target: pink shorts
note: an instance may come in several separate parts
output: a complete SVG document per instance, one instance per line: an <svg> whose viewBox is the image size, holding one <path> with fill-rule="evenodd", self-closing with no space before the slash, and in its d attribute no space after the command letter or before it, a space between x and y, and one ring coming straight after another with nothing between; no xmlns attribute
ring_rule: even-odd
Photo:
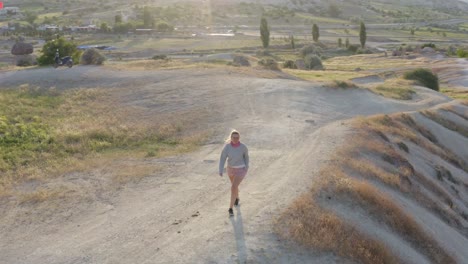
<svg viewBox="0 0 468 264"><path fill-rule="evenodd" d="M247 172L247 170L244 166L244 168L237 168L227 167L227 170L228 176L241 177L245 177Z"/></svg>

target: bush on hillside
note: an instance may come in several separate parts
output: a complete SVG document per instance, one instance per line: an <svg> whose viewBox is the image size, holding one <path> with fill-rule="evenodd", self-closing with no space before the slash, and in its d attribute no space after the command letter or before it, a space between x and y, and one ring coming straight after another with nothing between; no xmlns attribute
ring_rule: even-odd
<svg viewBox="0 0 468 264"><path fill-rule="evenodd" d="M309 44L311 45L307 45L301 48L299 53L301 57L305 58L308 54L311 54L319 56L321 55L322 51L321 47L318 46L313 44Z"/></svg>
<svg viewBox="0 0 468 264"><path fill-rule="evenodd" d="M354 44L348 46L348 50L354 53L356 53L360 47L360 45Z"/></svg>
<svg viewBox="0 0 468 264"><path fill-rule="evenodd" d="M323 70L323 67L321 59L316 55L312 54L309 54L305 57L304 62L306 69L315 70Z"/></svg>
<svg viewBox="0 0 468 264"><path fill-rule="evenodd" d="M458 57L463 58L468 58L468 51L460 48L456 50L458 51L456 52Z"/></svg>
<svg viewBox="0 0 468 264"><path fill-rule="evenodd" d="M88 65L102 65L105 60L105 58L97 49L93 48L89 49L88 49L82 54L81 59L81 64Z"/></svg>
<svg viewBox="0 0 468 264"><path fill-rule="evenodd" d="M357 88L357 86L353 83L348 81L344 81L335 80L330 84L327 86L334 88L340 88L344 89L351 88Z"/></svg>
<svg viewBox="0 0 468 264"><path fill-rule="evenodd" d="M237 54L233 56L233 60L232 65L235 66L250 66L250 63L247 57L243 55Z"/></svg>
<svg viewBox="0 0 468 264"><path fill-rule="evenodd" d="M283 68L296 69L297 69L297 66L295 62L291 60L287 60L283 62Z"/></svg>
<svg viewBox="0 0 468 264"><path fill-rule="evenodd" d="M280 70L277 62L273 59L268 58L266 59L260 59L262 60L258 61L258 64L267 69L272 70Z"/></svg>
<svg viewBox="0 0 468 264"><path fill-rule="evenodd" d="M68 56L72 56L74 63L79 63L81 53L73 42L65 40L62 36L61 38L51 40L46 43L42 48L42 56L38 57L37 61L39 65L47 65L54 64L54 60L57 49L58 50L60 57Z"/></svg>
<svg viewBox="0 0 468 264"><path fill-rule="evenodd" d="M438 76L430 71L431 70L420 68L413 70L404 74L404 78L408 80L414 80L421 84L422 85L436 91L439 91L439 83Z"/></svg>
<svg viewBox="0 0 468 264"><path fill-rule="evenodd" d="M359 47L356 52L356 54L370 54L374 53L369 49L367 48L363 48Z"/></svg>
<svg viewBox="0 0 468 264"><path fill-rule="evenodd" d="M435 49L436 47L437 46L433 43L426 43L422 45L421 48L422 49L426 47L429 47Z"/></svg>

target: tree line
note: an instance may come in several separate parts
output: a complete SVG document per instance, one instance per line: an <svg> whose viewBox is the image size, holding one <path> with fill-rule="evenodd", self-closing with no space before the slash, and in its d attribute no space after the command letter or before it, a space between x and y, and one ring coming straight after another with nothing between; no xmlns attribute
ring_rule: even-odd
<svg viewBox="0 0 468 264"><path fill-rule="evenodd" d="M260 37L262 42L263 48L267 48L269 47L270 37L270 28L269 28L267 19L264 17L261 18L260 27ZM365 46L367 38L366 26L365 25L361 20L360 25L359 38L360 40L361 48L365 48ZM314 42L318 42L320 36L319 29L318 25L314 23L312 26L312 32L311 30L312 37ZM294 47L294 38L295 37L291 36L291 46ZM338 46L342 47L342 41L340 37L338 40ZM346 47L350 46L349 45L349 41L350 40L346 39Z"/></svg>

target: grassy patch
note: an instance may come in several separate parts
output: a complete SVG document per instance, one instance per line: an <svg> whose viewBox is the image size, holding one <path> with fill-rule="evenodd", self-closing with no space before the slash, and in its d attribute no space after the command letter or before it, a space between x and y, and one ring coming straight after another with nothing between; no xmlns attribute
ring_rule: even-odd
<svg viewBox="0 0 468 264"><path fill-rule="evenodd" d="M141 120L142 114L134 109L119 106L118 100L111 91L98 89L81 89L58 92L53 89L42 90L25 86L20 89L0 91L0 171L3 175L0 179L0 196L9 195L12 187L25 181L35 179L44 182L61 174L85 167L92 168L92 160L108 155L145 157L145 153L152 151L156 157L190 151L202 140L198 132L189 135L184 132L195 117L189 113L172 113L155 117L150 120ZM49 197L44 191L23 199L27 201L32 200L42 201L42 197ZM123 168L115 177L118 182L126 182L127 174ZM143 172L136 175L149 175Z"/></svg>
<svg viewBox="0 0 468 264"><path fill-rule="evenodd" d="M441 91L444 94L454 99L465 100L467 100L468 102L468 92L467 90L448 88L442 88Z"/></svg>
<svg viewBox="0 0 468 264"><path fill-rule="evenodd" d="M132 51L146 49L156 49L185 50L185 51L212 50L238 49L250 47L253 48L261 48L261 43L260 39L253 37L206 37L166 38L160 38L149 36L137 36L137 35L128 37L124 35L120 37L113 35L103 35L102 38L97 38L90 36L86 36L76 39L76 42L81 45L90 44L112 45L124 51ZM284 45L285 43L283 39L278 38L270 40L270 45Z"/></svg>
<svg viewBox="0 0 468 264"><path fill-rule="evenodd" d="M401 208L398 204L393 201L391 197L380 191L370 183L363 181L351 180L344 184L336 185L337 190L335 191L338 195L342 195L342 199L346 200L350 199L358 203L363 209L368 211L370 216L375 218L375 220L386 225L396 232L407 241L430 257L436 263L455 263L454 259L438 245L436 241L428 235L425 232L414 219Z"/></svg>
<svg viewBox="0 0 468 264"><path fill-rule="evenodd" d="M174 69L187 68L194 67L194 63L188 63L181 60L174 60L170 59L166 60L155 60L150 59L146 60L124 61L114 61L106 63L106 67L122 70L137 70L135 71L143 70L166 69Z"/></svg>
<svg viewBox="0 0 468 264"><path fill-rule="evenodd" d="M388 79L382 84L377 85L370 88L370 90L385 97L402 100L411 100L415 92L410 81L399 79Z"/></svg>
<svg viewBox="0 0 468 264"><path fill-rule="evenodd" d="M401 57L394 57L390 56L386 57L381 54L371 54L369 55L359 55L336 57L328 59L323 62L324 67L328 70L347 71L353 71L358 68L362 70L387 70L393 68L397 69L400 68L416 68L425 65L427 59L422 58L409 60Z"/></svg>
<svg viewBox="0 0 468 264"><path fill-rule="evenodd" d="M463 136L468 138L468 129L451 121L451 120L445 118L436 112L428 110L420 112L424 115L424 116L443 126L448 129L458 133L462 135Z"/></svg>
<svg viewBox="0 0 468 264"><path fill-rule="evenodd" d="M326 83L326 87L338 89L339 88L344 89L357 88L359 87L355 84L349 81L343 81L335 80L331 82L327 84Z"/></svg>
<svg viewBox="0 0 468 264"><path fill-rule="evenodd" d="M53 199L59 199L64 197L65 196L66 188L57 188L53 189L47 188L39 188L39 189L29 193L22 193L20 196L19 202L20 204L29 203L31 204L38 203L46 201Z"/></svg>
<svg viewBox="0 0 468 264"><path fill-rule="evenodd" d="M363 77L367 74L357 72L337 71L330 70L318 71L294 70L296 69L284 69L282 71L302 79L307 80L321 82L347 81L353 78Z"/></svg>
<svg viewBox="0 0 468 264"><path fill-rule="evenodd" d="M279 218L276 225L276 230L283 238L292 239L306 245L325 251L332 251L343 257L352 259L362 263L399 263L399 260L391 254L384 244L369 237L360 231L352 225L341 219L335 214L318 205L309 195L304 195L296 200L291 207L286 210Z"/></svg>

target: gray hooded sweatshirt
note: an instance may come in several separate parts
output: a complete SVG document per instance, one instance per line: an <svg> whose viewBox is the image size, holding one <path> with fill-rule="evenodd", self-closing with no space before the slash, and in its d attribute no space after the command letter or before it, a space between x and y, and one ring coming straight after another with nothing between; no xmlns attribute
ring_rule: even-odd
<svg viewBox="0 0 468 264"><path fill-rule="evenodd" d="M224 166L227 158L227 163L228 167L239 168L245 167L247 170L249 167L249 159L248 150L247 146L242 143L241 142L239 147L234 147L229 143L230 144L226 144L222 151L220 159L219 168L219 173L222 174L224 169Z"/></svg>

